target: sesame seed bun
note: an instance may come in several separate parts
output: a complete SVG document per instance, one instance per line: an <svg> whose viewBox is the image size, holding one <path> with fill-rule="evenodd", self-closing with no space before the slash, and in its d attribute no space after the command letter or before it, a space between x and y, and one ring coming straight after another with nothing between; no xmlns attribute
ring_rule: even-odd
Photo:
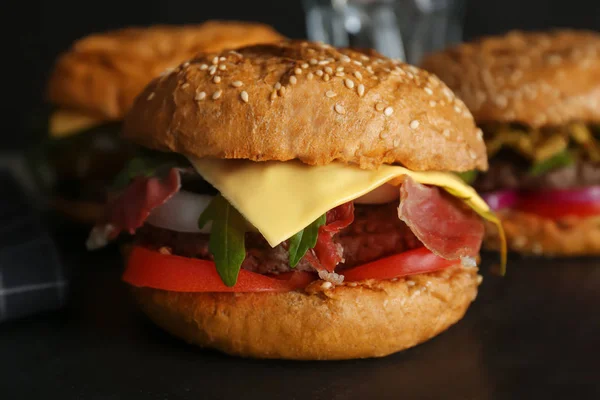
<svg viewBox="0 0 600 400"><path fill-rule="evenodd" d="M105 120L120 120L131 105L135 97L151 79L157 76L166 69L174 67L201 51L216 51L250 44L277 41L284 38L267 25L250 23L217 21L211 21L197 26L156 26L145 28L129 28L88 36L75 42L70 49L59 57L48 81L47 95L50 102L59 107L73 110Z"/></svg>
<svg viewBox="0 0 600 400"><path fill-rule="evenodd" d="M505 232L509 249L522 254L553 256L583 256L600 254L600 222L598 218L567 217L559 220L555 220L515 210L502 210L497 213L502 222ZM486 229L485 247L497 250L499 245L496 229Z"/></svg>
<svg viewBox="0 0 600 400"><path fill-rule="evenodd" d="M422 70L382 56L374 52L365 53L302 41L286 41L270 45L251 46L232 51L200 55L171 73L156 79L140 94L125 121L125 137L147 147L201 157L238 158L260 161L298 159L310 165L322 165L335 161L356 164L363 168L373 168L385 163L398 163L415 170L441 170L462 171L487 168L487 157L481 135L465 105L436 77Z"/></svg>
<svg viewBox="0 0 600 400"><path fill-rule="evenodd" d="M477 273L477 269L454 266L440 272L418 275L394 281L366 281L355 284L350 283L334 286L319 280L313 283L305 290L282 293L178 293L145 288L134 288L134 294L144 312L158 325L175 336L202 347L212 348L234 355L247 357L310 360L325 360L381 357L419 344L437 335L462 318L471 302L475 299L481 278Z"/></svg>
<svg viewBox="0 0 600 400"><path fill-rule="evenodd" d="M571 121L600 122L600 34L587 31L558 30L549 32L537 33L511 32L503 36L487 37L474 42L463 44L427 57L422 64L424 68L438 75L468 106L478 122L516 122L535 127L564 124Z"/></svg>

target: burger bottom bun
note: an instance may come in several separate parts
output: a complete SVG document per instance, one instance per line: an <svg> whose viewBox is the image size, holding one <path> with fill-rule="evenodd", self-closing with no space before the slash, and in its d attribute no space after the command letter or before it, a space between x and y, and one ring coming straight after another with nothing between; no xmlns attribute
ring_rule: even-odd
<svg viewBox="0 0 600 400"><path fill-rule="evenodd" d="M514 210L504 210L497 213L505 230L509 250L525 254L551 256L575 256L596 255L600 254L600 218L596 217L587 218L575 217L568 217L557 220L549 219L541 216ZM485 247L492 249L499 249L498 233L494 227L486 230Z"/></svg>
<svg viewBox="0 0 600 400"><path fill-rule="evenodd" d="M101 202L74 200L68 199L59 196L55 196L50 201L50 207L70 219L76 222L87 225L93 225L101 220L104 215L106 205Z"/></svg>
<svg viewBox="0 0 600 400"><path fill-rule="evenodd" d="M142 309L155 323L175 336L202 347L213 348L232 355L247 357L308 360L331 360L380 357L414 346L437 335L462 318L471 302L476 298L478 286L482 279L477 273L477 268L467 268L457 265L442 271L386 281L369 280L358 283L348 283L330 287L321 280L314 282L303 291L280 293L179 293L146 288L134 288L134 294Z"/></svg>

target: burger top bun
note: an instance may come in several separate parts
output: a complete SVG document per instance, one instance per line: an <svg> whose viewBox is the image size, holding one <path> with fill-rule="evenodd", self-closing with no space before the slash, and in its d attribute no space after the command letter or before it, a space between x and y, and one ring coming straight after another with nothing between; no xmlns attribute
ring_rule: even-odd
<svg viewBox="0 0 600 400"><path fill-rule="evenodd" d="M600 34L586 31L558 30L544 33L527 33L515 31L502 36L488 37L434 54L425 59L422 66L437 75L457 93L470 109L478 122L516 122L535 127L564 124L575 119L590 122L600 122Z"/></svg>
<svg viewBox="0 0 600 400"><path fill-rule="evenodd" d="M261 24L219 21L212 21L196 26L155 26L147 28L130 28L92 35L79 40L65 53L59 57L48 81L47 94L49 101L56 106L77 111L106 120L120 120L131 105L135 97L151 79L157 76L167 68L172 68L201 51L219 51L225 48L232 48L257 43L278 41L284 38L270 27Z"/></svg>
<svg viewBox="0 0 600 400"><path fill-rule="evenodd" d="M303 41L286 41L273 44L252 46L220 53L202 54L168 74L156 79L141 93L125 121L124 137L151 148L201 157L237 158L257 161L298 159L310 165L322 165L335 161L356 164L363 168L374 168L385 163L398 163L415 170L441 170L462 171L487 168L487 158L481 135L464 103L434 75L371 51L366 53Z"/></svg>

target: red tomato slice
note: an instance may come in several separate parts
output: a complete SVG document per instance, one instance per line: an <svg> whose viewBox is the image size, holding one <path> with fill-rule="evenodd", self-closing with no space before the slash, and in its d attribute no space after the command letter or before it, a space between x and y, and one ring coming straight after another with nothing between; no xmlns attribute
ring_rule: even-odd
<svg viewBox="0 0 600 400"><path fill-rule="evenodd" d="M242 269L239 274L236 285L232 287L225 286L216 270L214 262L210 261L165 254L136 245L132 250L122 279L133 286L144 287L180 292L285 292L303 288L316 279L315 275L310 273L297 271L275 278Z"/></svg>
<svg viewBox="0 0 600 400"><path fill-rule="evenodd" d="M584 217L589 217L597 215L600 215L600 203L596 202L566 203L560 203L539 201L539 199L531 200L524 198L519 200L517 204L512 208L551 219L557 219L569 216Z"/></svg>
<svg viewBox="0 0 600 400"><path fill-rule="evenodd" d="M367 279L377 279L381 280L431 272L443 269L456 264L458 260L447 260L436 255L426 248L422 247L384 258L344 271L345 281L359 281Z"/></svg>

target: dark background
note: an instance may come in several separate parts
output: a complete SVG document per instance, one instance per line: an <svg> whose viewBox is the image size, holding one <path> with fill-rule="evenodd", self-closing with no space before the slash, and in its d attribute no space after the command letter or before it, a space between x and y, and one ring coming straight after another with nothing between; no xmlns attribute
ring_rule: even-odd
<svg viewBox="0 0 600 400"><path fill-rule="evenodd" d="M34 140L29 128L36 125L35 117L40 115L44 105L43 92L46 76L57 54L67 49L71 42L89 33L133 25L145 25L159 23L196 23L215 18L261 21L273 25L277 30L290 37L300 38L305 36L304 14L300 0L210 0L148 0L141 2L122 0L89 1L81 0L62 0L28 1L0 0L0 19L3 23L0 29L5 30L3 47L5 79L3 108L4 124L10 128L1 131L2 147L11 148L27 147ZM542 29L556 27L572 27L600 30L600 0L468 0L465 21L465 37L469 39L480 35L500 33L512 29Z"/></svg>

